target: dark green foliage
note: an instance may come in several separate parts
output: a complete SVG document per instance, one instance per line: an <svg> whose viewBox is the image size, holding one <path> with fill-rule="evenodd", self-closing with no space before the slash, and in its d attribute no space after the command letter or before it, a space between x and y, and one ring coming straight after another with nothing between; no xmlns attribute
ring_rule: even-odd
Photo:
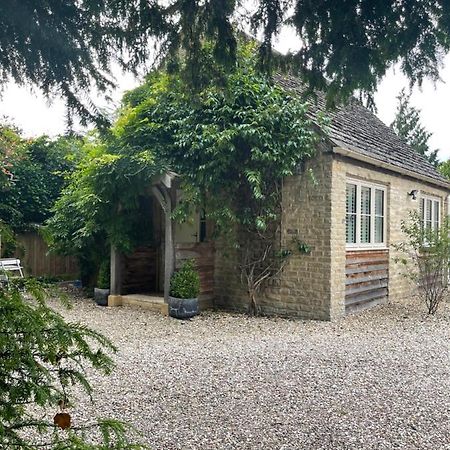
<svg viewBox="0 0 450 450"><path fill-rule="evenodd" d="M65 98L70 111L76 111L83 121L95 121L100 125L105 124L105 120L90 100L84 100L82 95L93 84L102 91L113 85L113 80L109 74L111 59L126 64L121 57L123 50L127 49L131 61L127 61L130 67L148 55L148 42L146 38L148 34L164 34L165 25L161 21L158 7L150 2L135 0L108 1L104 0L55 1L41 0L5 0L0 3L0 84L11 77L20 84L30 83L36 85L46 94L57 93Z"/></svg>
<svg viewBox="0 0 450 450"><path fill-rule="evenodd" d="M450 160L447 160L439 165L438 170L446 177L450 179Z"/></svg>
<svg viewBox="0 0 450 450"><path fill-rule="evenodd" d="M11 168L11 164L9 160L10 155L15 153L15 151L22 145L22 139L20 135L20 131L12 125L8 123L5 117L0 125L0 190L2 191L11 185L12 174L10 170Z"/></svg>
<svg viewBox="0 0 450 450"><path fill-rule="evenodd" d="M147 146L132 154L127 147L117 147L115 137L112 137L108 148L100 141L96 141L70 177L68 186L64 189L53 210L54 214L47 222L45 236L51 248L59 253L76 255L86 262L93 262L94 267L99 267L100 262L109 255L109 245L113 243L120 251L129 252L134 248L137 234L134 232L142 225L139 213L141 206L141 198L147 191L152 181L165 171L165 165L155 161L154 155Z"/></svg>
<svg viewBox="0 0 450 450"><path fill-rule="evenodd" d="M53 422L53 416L60 411L68 412L73 406L71 397L72 387L77 385L89 396L93 390L85 374L84 367L90 366L104 374L109 374L114 366L109 354L116 350L107 338L81 324L65 322L61 315L46 304L46 294L41 285L30 279L0 287L0 381L0 447L7 449L19 448L23 450L36 448L31 437L36 432L42 435L43 443L39 448L51 449L124 449L141 448L129 444L125 434L126 427L117 421L107 420L84 427L78 425L63 432L57 432ZM95 428L99 429L102 435L97 444L87 444Z"/></svg>
<svg viewBox="0 0 450 450"><path fill-rule="evenodd" d="M79 159L82 145L81 140L75 137L61 137L54 140L44 137L33 139L24 139L11 126L0 126L0 152L4 158L4 165L10 174L6 183L0 184L0 219L6 223L15 231L24 231L36 224L42 224L50 215L50 210L58 197L65 183L65 174L73 169L75 162Z"/></svg>
<svg viewBox="0 0 450 450"><path fill-rule="evenodd" d="M101 263L98 275L97 282L97 287L103 289L109 289L110 285L110 262L108 258Z"/></svg>
<svg viewBox="0 0 450 450"><path fill-rule="evenodd" d="M235 0L209 0L201 6L199 1L181 0L171 4L161 5L159 1L123 0L116 1L100 0L58 1L38 0L3 0L0 4L0 85L11 77L19 84L32 83L48 95L56 93L65 98L69 110L68 125L71 126L71 113L76 112L84 122L93 121L102 127L109 122L89 99L85 100L84 95L92 85L101 91L106 91L115 84L111 74L111 62L116 62L128 71L147 63L152 59L176 55L182 47L191 63L187 72L189 79L196 79L196 55L201 46L200 42L206 35L216 40L215 58L219 61L229 62L233 60L234 39L230 19L235 7Z"/></svg>
<svg viewBox="0 0 450 450"><path fill-rule="evenodd" d="M196 94L191 94L179 77L162 73L153 73L145 84L125 97L125 107L116 127L118 138L121 146L131 152L138 152L145 148L152 148L159 158L166 160L171 168L182 176L185 190L184 205L192 205L205 208L207 217L215 223L217 232L228 231L237 223L247 228L255 228L261 231L278 216L275 210L279 207L280 182L284 177L292 174L299 163L313 154L316 136L307 117L307 104L283 91L255 69L254 44L242 46L237 68L228 78L225 86L221 87L211 84Z"/></svg>
<svg viewBox="0 0 450 450"><path fill-rule="evenodd" d="M236 60L236 36L243 21L240 17L233 28L232 23L243 3L233 0L180 0L169 2L133 0L85 0L71 1L3 0L0 4L0 85L12 76L19 84L32 83L47 94L56 93L65 97L70 112L77 112L82 119L104 125L106 120L90 100L84 100L83 95L92 84L104 92L112 85L110 63L115 60L128 71L153 61L164 61L171 70L180 69L184 79L192 88L202 87L204 44L211 41L213 47L213 57L220 67L232 68ZM330 102L344 98L356 91L370 98L379 80L394 63L398 63L411 82L421 82L426 75L436 80L443 55L450 49L450 6L448 0L406 0L394 2L385 0L356 0L341 2L334 0L258 0L253 11L244 14L255 30L264 32L259 51L260 69L269 73L277 59L272 57L272 40L284 24L289 23L303 42L301 48L281 60L281 65L296 70L311 87L328 90ZM186 64L180 64L179 57L186 58Z"/></svg>
<svg viewBox="0 0 450 450"><path fill-rule="evenodd" d="M170 295L175 298L188 299L197 298L200 291L200 278L198 272L195 268L194 261L186 261L179 270L178 270L172 275L170 283Z"/></svg>
<svg viewBox="0 0 450 450"><path fill-rule="evenodd" d="M436 167L438 166L439 162L437 158L438 150L434 150L430 149L429 140L433 134L429 132L422 126L420 119L420 110L410 105L410 101L411 93L407 94L404 88L397 97L398 101L398 105L395 119L391 126L398 135L404 138L407 143L417 152L422 155L432 164Z"/></svg>
<svg viewBox="0 0 450 450"><path fill-rule="evenodd" d="M0 220L0 243L1 247L0 250L0 258L5 257L11 257L16 249L17 243L16 236L13 230L6 224Z"/></svg>
<svg viewBox="0 0 450 450"><path fill-rule="evenodd" d="M289 21L295 28L303 43L302 48L291 56L292 63L312 86L324 89L328 86L329 95L344 98L351 92L356 90L369 95L375 91L378 82L392 64L399 63L402 71L412 83L421 83L424 77L430 77L436 81L443 55L450 50L450 3L445 0L432 1L408 0L395 2L384 0L355 0L343 2L332 0L318 0L313 2L305 0L295 0L291 3L295 10ZM261 3L273 3L273 0L262 0Z"/></svg>

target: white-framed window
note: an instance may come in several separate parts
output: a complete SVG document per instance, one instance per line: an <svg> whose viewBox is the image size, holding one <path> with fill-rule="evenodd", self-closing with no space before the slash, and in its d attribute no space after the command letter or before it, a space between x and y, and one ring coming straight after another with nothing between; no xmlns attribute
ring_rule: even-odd
<svg viewBox="0 0 450 450"><path fill-rule="evenodd" d="M357 180L348 179L346 186L346 243L347 247L353 247L357 248L362 247L384 247L386 244L386 187Z"/></svg>
<svg viewBox="0 0 450 450"><path fill-rule="evenodd" d="M441 204L441 200L439 197L435 197L426 195L421 195L419 200L420 202L420 215L422 223L425 229L432 230L438 230L440 226Z"/></svg>

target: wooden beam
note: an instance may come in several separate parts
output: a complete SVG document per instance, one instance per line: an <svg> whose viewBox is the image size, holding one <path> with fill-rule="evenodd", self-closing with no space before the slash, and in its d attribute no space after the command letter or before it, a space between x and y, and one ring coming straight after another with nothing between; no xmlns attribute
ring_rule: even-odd
<svg viewBox="0 0 450 450"><path fill-rule="evenodd" d="M111 244L110 259L110 295L121 295L122 285L121 256L117 249Z"/></svg>
<svg viewBox="0 0 450 450"><path fill-rule="evenodd" d="M164 298L166 302L168 301L170 286L170 279L173 273L175 260L174 255L175 251L174 246L172 228L172 220L171 216L172 212L172 202L169 190L163 185L158 186L153 186L152 191L164 212L165 230L164 243L165 241L164 274Z"/></svg>

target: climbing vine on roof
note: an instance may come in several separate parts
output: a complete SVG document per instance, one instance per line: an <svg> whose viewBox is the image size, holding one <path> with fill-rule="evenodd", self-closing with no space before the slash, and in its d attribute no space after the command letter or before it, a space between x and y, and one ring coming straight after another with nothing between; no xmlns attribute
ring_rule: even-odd
<svg viewBox="0 0 450 450"><path fill-rule="evenodd" d="M267 77L257 72L256 45L250 43L239 47L237 68L228 76L223 78L223 86L211 81L199 92L191 92L181 77L166 71L153 72L144 84L125 96L123 109L114 131L120 146L128 152L138 153L150 147L158 159L166 161L171 168L180 175L191 203L205 208L209 218L215 222L217 230L225 230L237 224L264 230L268 223L276 218L280 184L284 177L292 175L301 161L313 155L317 136L307 115L308 105L301 99L291 95L276 85ZM220 79L220 71L211 59L209 72L216 70L216 76Z"/></svg>

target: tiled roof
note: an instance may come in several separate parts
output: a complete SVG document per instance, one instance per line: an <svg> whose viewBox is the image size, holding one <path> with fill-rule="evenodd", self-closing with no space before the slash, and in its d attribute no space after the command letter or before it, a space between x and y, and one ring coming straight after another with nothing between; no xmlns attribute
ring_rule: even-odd
<svg viewBox="0 0 450 450"><path fill-rule="evenodd" d="M355 101L351 101L346 105L342 105L331 111L326 111L327 116L332 120L328 130L328 137L335 146L347 149L376 160L433 180L441 184L450 182L439 173L426 159L411 148L391 128L386 125L372 112ZM278 85L289 91L300 94L304 94L304 88L300 80L296 77L283 75L276 75L275 80ZM316 100L311 100L311 109L314 119L320 111L326 112L324 95L319 94Z"/></svg>

